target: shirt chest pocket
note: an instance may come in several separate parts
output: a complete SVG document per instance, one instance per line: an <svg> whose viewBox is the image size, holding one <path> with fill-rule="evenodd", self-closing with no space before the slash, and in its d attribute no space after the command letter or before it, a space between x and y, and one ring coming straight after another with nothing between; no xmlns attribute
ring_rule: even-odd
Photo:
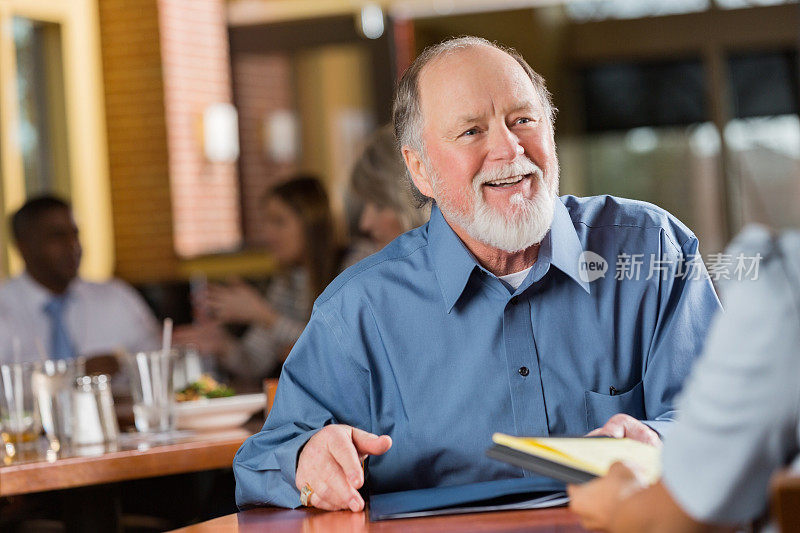
<svg viewBox="0 0 800 533"><path fill-rule="evenodd" d="M610 417L618 413L624 413L641 420L645 418L643 384L640 380L633 388L625 392L612 395L586 390L585 395L586 430L587 432L602 426L607 422Z"/></svg>

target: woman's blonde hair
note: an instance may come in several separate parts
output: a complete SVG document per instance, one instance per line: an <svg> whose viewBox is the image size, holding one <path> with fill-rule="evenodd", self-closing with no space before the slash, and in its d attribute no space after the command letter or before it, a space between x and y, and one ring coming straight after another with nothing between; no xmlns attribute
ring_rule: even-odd
<svg viewBox="0 0 800 533"><path fill-rule="evenodd" d="M408 181L405 176L406 168L391 125L385 125L377 130L370 138L361 156L356 162L351 175L351 185L355 194L363 200L394 211L406 231L423 224L429 218L429 207L420 208L413 194Z"/></svg>

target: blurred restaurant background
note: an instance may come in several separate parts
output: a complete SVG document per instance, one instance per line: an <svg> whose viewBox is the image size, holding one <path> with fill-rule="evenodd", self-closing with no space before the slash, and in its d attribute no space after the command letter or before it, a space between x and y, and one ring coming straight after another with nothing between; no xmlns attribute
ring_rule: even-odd
<svg viewBox="0 0 800 533"><path fill-rule="evenodd" d="M472 34L515 47L547 81L557 107L556 140L561 166L561 194L610 194L653 202L674 214L699 236L704 259L720 251L747 223L760 222L778 228L800 225L800 6L793 0L0 0L0 284L25 268L11 238L8 217L32 197L50 192L71 201L83 244L82 278L100 281L116 276L138 288L159 319L180 324L193 322L193 286L237 276L258 284L274 274L280 258L270 256L261 200L265 191L293 176L306 173L324 178L340 238L358 238L358 204L350 190L351 173L373 131L390 120L392 93L398 77L424 47L452 36ZM0 473L0 525L61 514L68 531L157 531L235 511L230 460L242 441L264 423L260 411L274 399L274 378L264 381L264 391L259 378L254 420L238 433L169 444L143 439L119 425L129 444L106 438L109 448L85 449L73 457L50 444L47 457L26 462L9 453L7 435ZM165 321L161 354L167 355L173 323Z"/></svg>
<svg viewBox="0 0 800 533"><path fill-rule="evenodd" d="M703 254L719 251L744 224L756 221L779 227L800 224L800 135L798 73L798 4L790 0L610 0L604 1L490 0L0 0L0 212L4 220L29 197L44 192L56 192L72 201L84 245L83 277L100 280L115 275L140 288L161 317L187 312L169 303L195 273L212 277L262 275L272 263L264 251L257 202L264 189L299 170L324 176L338 217L344 220L349 173L367 135L390 118L392 90L397 78L421 49L451 35L474 34L517 48L546 79L559 111L556 127L562 194L612 194L654 202L672 212L699 235ZM22 266L4 222L0 235L0 280L20 273Z"/></svg>

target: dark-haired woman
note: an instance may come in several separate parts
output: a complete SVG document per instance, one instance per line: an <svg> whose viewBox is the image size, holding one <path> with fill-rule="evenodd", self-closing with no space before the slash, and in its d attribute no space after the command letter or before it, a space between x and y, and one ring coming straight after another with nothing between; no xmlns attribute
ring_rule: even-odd
<svg viewBox="0 0 800 533"><path fill-rule="evenodd" d="M210 284L201 307L212 319L203 320L176 332L176 343L195 344L203 353L216 353L221 365L236 378L241 388L257 388L264 377L274 376L308 321L313 301L336 275L341 258L341 250L337 242L328 197L320 180L310 176L299 176L268 190L263 199L263 213L266 244L277 264L277 271L263 295L250 285L240 280L224 284ZM248 329L239 340L226 331L222 324L248 324Z"/></svg>

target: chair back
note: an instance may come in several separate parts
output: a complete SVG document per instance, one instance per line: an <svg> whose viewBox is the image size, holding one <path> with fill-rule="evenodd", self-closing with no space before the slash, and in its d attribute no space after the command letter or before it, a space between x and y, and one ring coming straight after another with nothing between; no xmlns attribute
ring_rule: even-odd
<svg viewBox="0 0 800 533"><path fill-rule="evenodd" d="M119 356L115 353L107 353L105 354L97 354L85 357L84 370L87 375L98 374L107 374L114 377L120 370Z"/></svg>
<svg viewBox="0 0 800 533"><path fill-rule="evenodd" d="M779 531L786 532L796 532L800 531L800 472L789 469L784 469L773 476L771 483L771 491L772 499L771 506L772 518Z"/></svg>
<svg viewBox="0 0 800 533"><path fill-rule="evenodd" d="M263 386L264 392L266 396L266 406L265 415L268 416L274 402L278 384L279 379L275 378L268 378L263 380Z"/></svg>

